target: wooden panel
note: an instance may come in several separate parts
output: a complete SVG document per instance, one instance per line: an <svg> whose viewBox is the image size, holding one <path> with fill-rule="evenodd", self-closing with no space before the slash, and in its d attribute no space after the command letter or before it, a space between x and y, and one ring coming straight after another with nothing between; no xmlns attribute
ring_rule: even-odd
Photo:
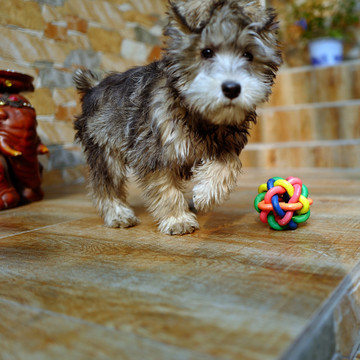
<svg viewBox="0 0 360 360"><path fill-rule="evenodd" d="M360 194L360 171L355 171L280 171L271 173L246 169L237 190L226 204L205 215L199 215L201 230L183 237L159 234L136 189L131 186L130 199L142 223L132 229L109 229L104 227L84 192L84 186L47 190L47 198L41 202L0 213L0 329L1 359L62 359L69 358L90 359L281 359L305 359L304 354L310 358L314 348L333 353L337 347L352 352L354 333L338 336L339 330L355 319L350 315L342 316L347 310L342 299L357 299L357 268L360 245L360 220L357 200ZM300 176L308 186L314 202L311 219L295 231L275 232L260 222L252 204L259 185L273 175L284 176ZM354 315L359 311L359 302L354 301ZM319 331L327 336L317 337Z"/></svg>

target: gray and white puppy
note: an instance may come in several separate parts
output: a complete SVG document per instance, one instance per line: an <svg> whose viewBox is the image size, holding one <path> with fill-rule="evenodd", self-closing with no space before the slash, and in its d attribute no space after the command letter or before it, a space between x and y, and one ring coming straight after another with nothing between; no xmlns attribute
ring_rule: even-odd
<svg viewBox="0 0 360 360"><path fill-rule="evenodd" d="M146 66L134 68L123 73L114 73L99 81L91 71L77 71L74 78L77 88L82 95L82 113L75 121L76 137L82 143L90 170L91 195L104 220L106 227L129 227L137 224L138 220L127 203L126 181L128 167L132 171L141 187L149 210L158 222L160 231L167 234L183 234L190 233L199 228L195 213L191 211L184 197L184 182L190 179L194 182L193 203L196 211L206 211L225 200L235 187L241 168L239 154L247 142L249 125L256 120L256 106L266 101L269 97L277 69L282 62L276 35L277 27L276 15L273 10L263 8L258 1L238 0L170 0L168 14L169 21L163 32L167 37L163 58Z"/></svg>

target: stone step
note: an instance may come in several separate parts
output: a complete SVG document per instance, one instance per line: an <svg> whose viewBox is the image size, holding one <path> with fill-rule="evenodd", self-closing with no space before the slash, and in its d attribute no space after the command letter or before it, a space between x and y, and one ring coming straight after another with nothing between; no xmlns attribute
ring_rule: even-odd
<svg viewBox="0 0 360 360"><path fill-rule="evenodd" d="M276 83L273 89L273 93L267 107L278 106L286 106L310 103L333 102L360 99L360 60L353 61L345 62L337 66L316 68L312 67L289 68L281 70L277 77Z"/></svg>
<svg viewBox="0 0 360 360"><path fill-rule="evenodd" d="M316 167L351 168L360 168L360 139L353 139L349 140L316 141L304 141L260 144L262 143L249 144L246 146L240 157L244 167L281 168L288 168L301 167L312 168Z"/></svg>
<svg viewBox="0 0 360 360"><path fill-rule="evenodd" d="M250 143L268 143L292 141L315 141L322 140L353 139L360 138L360 100L348 100L350 101L331 102L278 107L266 108L259 111L258 123L252 127L251 134Z"/></svg>

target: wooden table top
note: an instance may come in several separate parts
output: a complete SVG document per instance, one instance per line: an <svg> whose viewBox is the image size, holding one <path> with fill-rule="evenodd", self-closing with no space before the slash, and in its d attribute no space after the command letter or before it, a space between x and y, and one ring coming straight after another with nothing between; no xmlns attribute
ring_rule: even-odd
<svg viewBox="0 0 360 360"><path fill-rule="evenodd" d="M169 237L158 232L137 191L131 187L130 200L142 224L130 229L105 229L86 195L85 185L47 189L44 201L0 212L0 359L245 359L250 360L285 359L329 359L336 353L346 356L355 356L359 340L360 320L360 170L313 170L275 171L245 169L237 190L224 205L205 215L199 215L200 230L191 235ZM299 176L308 187L314 201L311 218L294 231L274 231L260 221L253 205L258 186L273 176Z"/></svg>

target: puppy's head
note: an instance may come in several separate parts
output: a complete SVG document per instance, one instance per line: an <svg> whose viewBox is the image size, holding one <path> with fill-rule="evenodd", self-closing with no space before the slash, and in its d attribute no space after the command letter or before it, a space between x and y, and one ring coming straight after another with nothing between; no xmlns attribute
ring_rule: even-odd
<svg viewBox="0 0 360 360"><path fill-rule="evenodd" d="M168 37L165 58L168 62L169 76L174 87L178 90L186 105L191 111L197 112L214 124L235 124L243 121L248 113L254 111L257 105L268 99L277 69L282 62L276 34L278 28L275 13L270 9L264 9L257 1L245 0L169 0L169 22L164 32Z"/></svg>

